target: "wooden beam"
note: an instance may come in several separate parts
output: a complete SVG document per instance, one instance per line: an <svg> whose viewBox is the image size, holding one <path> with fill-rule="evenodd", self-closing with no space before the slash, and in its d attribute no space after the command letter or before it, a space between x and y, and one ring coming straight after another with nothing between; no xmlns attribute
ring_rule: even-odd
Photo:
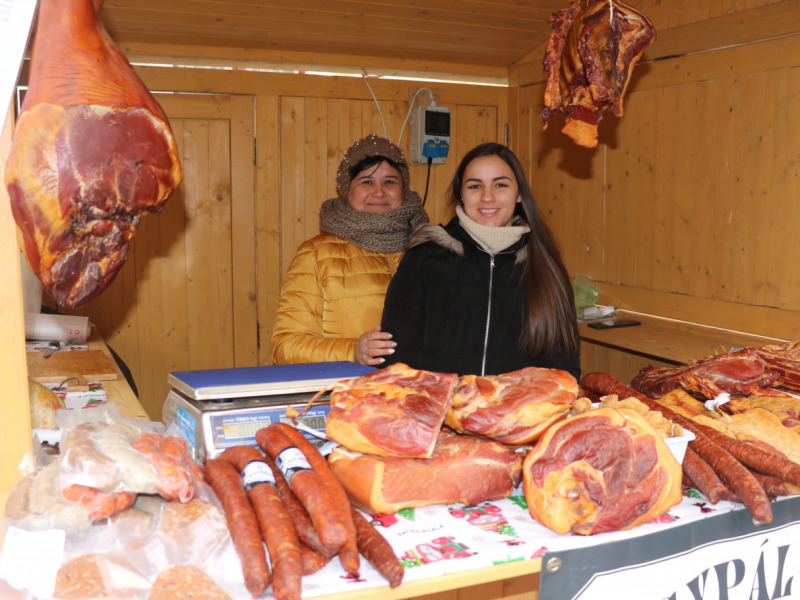
<svg viewBox="0 0 800 600"><path fill-rule="evenodd" d="M490 83L505 81L509 71L504 67L497 67L457 63L432 58L428 60L400 59L388 59L376 56L356 56L339 51L330 53L234 47L201 46L186 44L165 43L161 44L137 42L122 42L119 46L131 62L164 61L168 64L187 64L259 68L282 68L288 70L311 71L342 71L360 74L364 68L372 75L417 78L430 78L475 81L479 83L484 80Z"/></svg>

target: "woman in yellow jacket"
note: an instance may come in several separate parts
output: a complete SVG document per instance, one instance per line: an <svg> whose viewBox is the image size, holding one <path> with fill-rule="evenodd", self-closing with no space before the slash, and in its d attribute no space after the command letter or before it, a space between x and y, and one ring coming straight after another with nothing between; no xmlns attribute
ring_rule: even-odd
<svg viewBox="0 0 800 600"><path fill-rule="evenodd" d="M274 364L337 361L355 361L366 365L379 366L395 345L389 334L380 331L380 321L386 289L397 268L413 226L429 221L418 194L410 188L409 169L402 151L387 139L372 134L354 143L346 152L337 170L337 187L340 195L323 203L320 213L320 234L303 243L299 248L284 278L272 339Z"/></svg>

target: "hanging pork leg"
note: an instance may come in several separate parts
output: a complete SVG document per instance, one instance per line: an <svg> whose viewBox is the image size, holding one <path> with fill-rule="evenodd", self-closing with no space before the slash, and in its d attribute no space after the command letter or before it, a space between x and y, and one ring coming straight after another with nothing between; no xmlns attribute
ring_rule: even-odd
<svg viewBox="0 0 800 600"><path fill-rule="evenodd" d="M110 284L127 258L128 247L143 214L160 211L169 195L181 182L181 169L174 139L163 111L111 39L99 19L100 0L41 0L33 49L29 85L15 129L5 175L21 246L29 265L57 304L73 308L87 304Z"/></svg>

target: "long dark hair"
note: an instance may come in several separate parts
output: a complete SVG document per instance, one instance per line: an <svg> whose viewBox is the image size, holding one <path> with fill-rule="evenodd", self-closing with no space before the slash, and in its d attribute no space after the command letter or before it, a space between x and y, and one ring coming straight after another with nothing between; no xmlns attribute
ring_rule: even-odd
<svg viewBox="0 0 800 600"><path fill-rule="evenodd" d="M496 155L511 168L516 178L521 201L517 203L516 212L530 227L524 277L522 284L527 291L528 305L528 323L521 333L521 343L531 357L552 358L556 350L570 354L578 354L580 347L574 298L567 269L564 264L554 237L547 224L543 221L521 164L513 152L502 144L488 142L476 146L463 157L456 171L450 186L450 204L463 206L462 199L463 175L469 163L478 158Z"/></svg>

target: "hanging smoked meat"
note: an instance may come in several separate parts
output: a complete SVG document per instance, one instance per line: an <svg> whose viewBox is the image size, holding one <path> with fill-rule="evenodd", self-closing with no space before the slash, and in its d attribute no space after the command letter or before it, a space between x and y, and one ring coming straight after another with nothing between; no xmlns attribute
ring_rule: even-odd
<svg viewBox="0 0 800 600"><path fill-rule="evenodd" d="M30 268L58 304L73 308L87 304L110 284L127 258L128 248L143 214L160 211L169 195L181 182L181 169L174 140L166 116L102 26L99 16L101 0L41 0L32 54L30 79L10 149L5 176L20 243Z"/></svg>
<svg viewBox="0 0 800 600"><path fill-rule="evenodd" d="M656 38L655 27L645 16L620 0L593 0L583 12L577 2L571 2L567 8L554 12L547 21L553 31L545 51L544 68L547 79L544 97L544 108L541 115L543 129L547 129L550 120L555 112L565 112L567 122L561 130L577 144L589 148L597 146L597 128L603 117L604 111L609 110L618 117L623 115L623 98L633 68L645 50Z"/></svg>

